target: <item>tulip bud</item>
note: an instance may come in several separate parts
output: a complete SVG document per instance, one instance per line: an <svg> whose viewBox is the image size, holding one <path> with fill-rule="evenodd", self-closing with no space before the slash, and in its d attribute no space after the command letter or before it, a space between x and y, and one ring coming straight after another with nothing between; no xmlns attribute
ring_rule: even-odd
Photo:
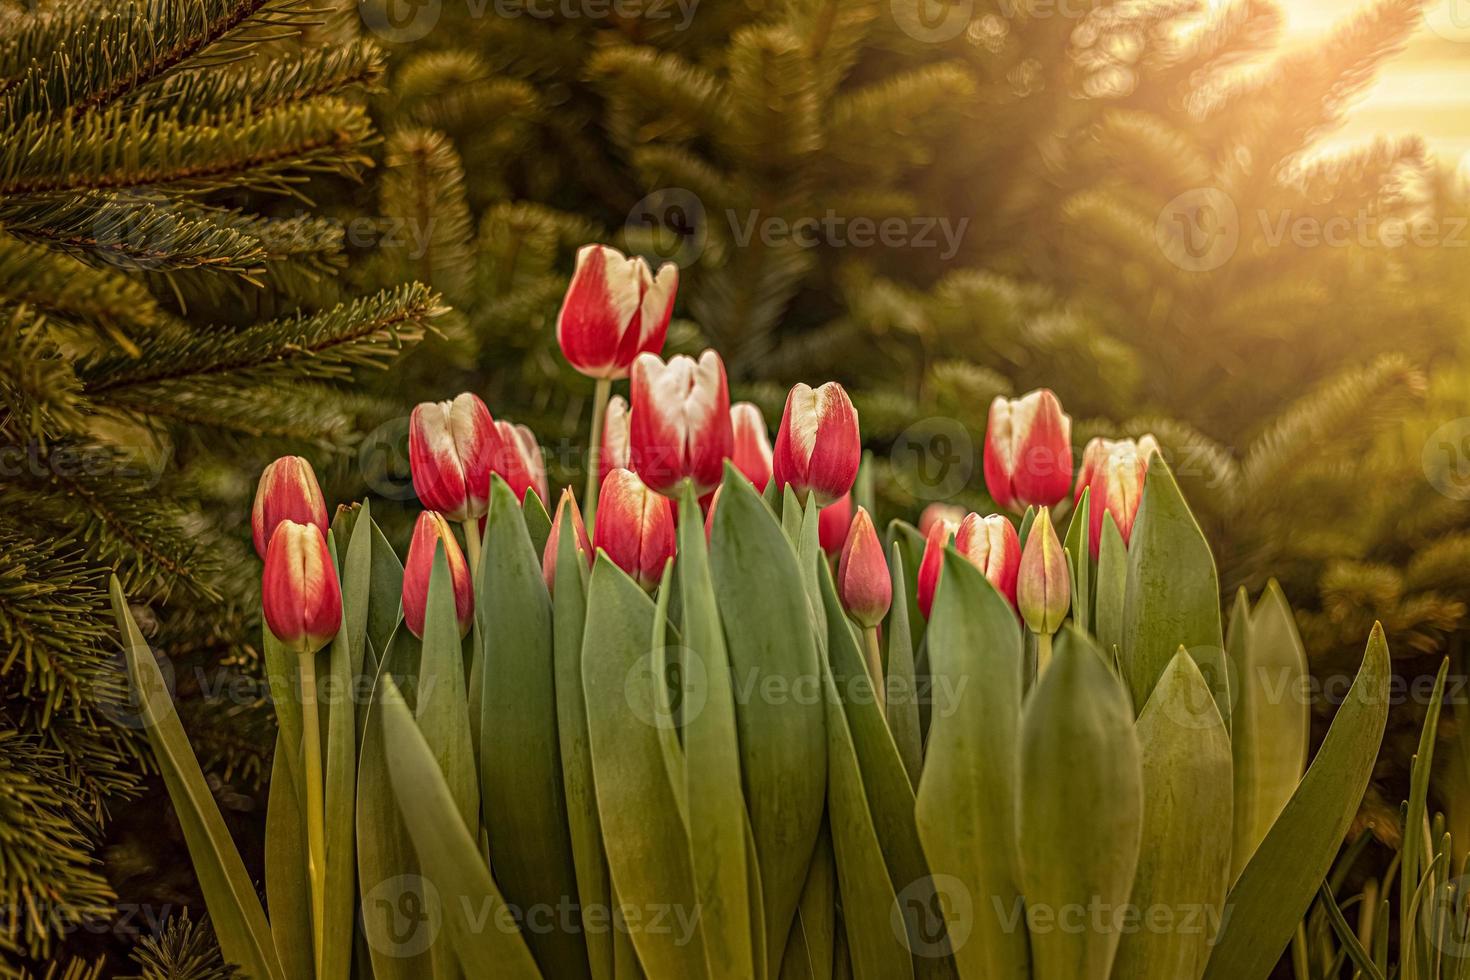
<svg viewBox="0 0 1470 980"><path fill-rule="evenodd" d="M944 550L958 529L958 522L940 519L931 525L926 536L926 544L917 575L916 596L920 611L927 620L930 616L933 602L942 570Z"/></svg>
<svg viewBox="0 0 1470 980"><path fill-rule="evenodd" d="M1091 489L1089 507L1089 541L1093 558L1099 554L1104 513L1111 514L1125 544L1129 542L1142 496L1150 456L1160 448L1150 433L1135 441L1131 439L1115 440L1095 438L1086 446L1076 484L1075 499L1079 501L1084 489Z"/></svg>
<svg viewBox="0 0 1470 980"><path fill-rule="evenodd" d="M892 601L892 584L882 545L866 509L858 506L839 559L837 581L839 595L850 616L861 626L869 628L879 625L889 609Z"/></svg>
<svg viewBox="0 0 1470 980"><path fill-rule="evenodd" d="M647 486L661 493L672 494L682 479L691 478L698 498L710 493L721 480L723 462L732 452L733 436L725 371L722 361L713 350L705 350L697 361L682 354L665 363L653 354L643 354L634 362L631 383L631 417L629 431L629 455L635 472Z"/></svg>
<svg viewBox="0 0 1470 980"><path fill-rule="evenodd" d="M842 385L829 381L815 390L800 382L792 388L787 399L773 453L773 474L778 490L792 486L799 500L805 501L808 494L813 494L820 506L826 506L849 492L856 478L861 458L861 443L857 413Z"/></svg>
<svg viewBox="0 0 1470 980"><path fill-rule="evenodd" d="M673 511L668 499L652 490L632 471L621 469L611 472L601 487L595 521L594 546L607 553L609 558L638 582L645 590L652 591L660 582L666 563L675 554L676 542Z"/></svg>
<svg viewBox="0 0 1470 980"><path fill-rule="evenodd" d="M630 468L629 449L629 431L630 413L628 402L620 395L615 395L609 400L606 408L599 457L599 484L613 469Z"/></svg>
<svg viewBox="0 0 1470 980"><path fill-rule="evenodd" d="M534 490L543 503L547 500L548 488L544 461L540 446L534 434L527 426L502 420L494 423L501 442L501 450L491 468L505 481L518 499L524 501L528 491Z"/></svg>
<svg viewBox="0 0 1470 980"><path fill-rule="evenodd" d="M300 456L285 456L274 461L265 468L260 477L252 511L252 535L257 554L264 560L268 545L278 525L286 520L315 526L324 538L329 527L324 499L310 463Z"/></svg>
<svg viewBox="0 0 1470 980"><path fill-rule="evenodd" d="M927 536L930 527L937 521L943 520L957 525L966 515L965 509L961 506L940 502L934 502L925 507L920 516L917 527L920 533Z"/></svg>
<svg viewBox="0 0 1470 980"><path fill-rule="evenodd" d="M990 410L983 453L983 467L987 488L997 504L1006 509L1019 512L1030 506L1053 506L1065 498L1070 488L1072 475L1071 421L1050 389L1038 389L1019 399L994 398Z"/></svg>
<svg viewBox="0 0 1470 980"><path fill-rule="evenodd" d="M1018 533L1010 520L999 514L983 516L971 512L962 520L956 533L955 546L957 551L983 572L988 581L1015 607L1017 599L1017 580L1022 554Z"/></svg>
<svg viewBox="0 0 1470 980"><path fill-rule="evenodd" d="M636 357L643 352L656 354L662 349L671 317L678 281L678 267L672 263L663 263L655 277L642 257L629 258L610 246L586 245L578 251L575 270L557 320L557 340L565 357L577 371L589 377L614 380L626 377Z"/></svg>
<svg viewBox="0 0 1470 980"><path fill-rule="evenodd" d="M473 592L470 572L460 547L447 521L438 512L424 511L418 517L404 566L402 596L404 622L416 637L423 638L431 574L433 569L436 545L442 545L449 568L460 635L464 636L469 630L473 616Z"/></svg>
<svg viewBox="0 0 1470 980"><path fill-rule="evenodd" d="M542 564L544 577L549 592L554 592L559 540L564 526L569 519L576 538L576 550L590 564L594 554L588 536L581 513L571 489L567 488L562 493L543 552Z"/></svg>
<svg viewBox="0 0 1470 980"><path fill-rule="evenodd" d="M818 517L818 533L820 546L829 555L836 554L842 550L848 538L853 516L852 494L848 493L829 505L820 509Z"/></svg>
<svg viewBox="0 0 1470 980"><path fill-rule="evenodd" d="M301 524L288 519L277 524L267 546L262 581L262 605L264 617L271 632L280 642L302 654L314 653L329 642L340 630L342 618L342 599L339 581L324 536L315 526Z"/></svg>
<svg viewBox="0 0 1470 980"><path fill-rule="evenodd" d="M1021 558L1017 583L1017 603L1022 617L1033 632L1049 636L1059 629L1070 606L1070 579L1065 552L1052 524L1048 507L1038 511L1029 533Z"/></svg>
<svg viewBox="0 0 1470 980"><path fill-rule="evenodd" d="M410 418L409 449L412 478L416 493L425 508L443 513L447 519L458 522L481 517L487 513L492 462L500 452L501 437L484 402L476 395L466 392L449 401L419 403L414 409Z"/></svg>
<svg viewBox="0 0 1470 980"><path fill-rule="evenodd" d="M764 492L770 481L772 473L772 448L764 418L758 406L749 402L741 402L732 406L730 411L733 433L733 445L731 459L737 469L749 479L758 491Z"/></svg>

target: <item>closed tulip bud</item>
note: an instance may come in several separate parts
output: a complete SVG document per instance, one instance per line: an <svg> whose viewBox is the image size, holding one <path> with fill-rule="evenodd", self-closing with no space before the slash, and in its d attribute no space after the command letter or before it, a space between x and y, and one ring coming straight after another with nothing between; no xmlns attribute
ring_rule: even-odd
<svg viewBox="0 0 1470 980"><path fill-rule="evenodd" d="M339 581L324 536L317 527L298 523L288 519L277 524L267 546L262 581L262 604L264 617L271 632L280 642L302 654L313 653L331 641L340 629L342 618L342 599Z"/></svg>
<svg viewBox="0 0 1470 980"><path fill-rule="evenodd" d="M987 488L997 504L1006 509L1019 512L1030 506L1054 506L1068 495L1072 477L1071 420L1051 390L1039 389L1019 399L996 398L991 404L983 453L983 467Z"/></svg>
<svg viewBox="0 0 1470 980"><path fill-rule="evenodd" d="M1052 524L1048 508L1041 508L1031 527L1021 558L1017 583L1017 602L1019 610L1028 627L1034 632L1049 636L1059 629L1070 606L1070 578L1065 552Z"/></svg>
<svg viewBox="0 0 1470 980"><path fill-rule="evenodd" d="M612 472L601 486L594 530L594 545L649 592L660 583L666 562L674 556L676 544L673 510L668 499L652 490L632 471L621 469Z"/></svg>
<svg viewBox="0 0 1470 980"><path fill-rule="evenodd" d="M416 637L423 638L431 574L433 569L436 545L442 547L447 561L454 598L456 617L461 637L469 631L473 616L473 591L470 571L449 524L442 515L432 511L424 511L418 517L404 566L402 596L404 622Z"/></svg>
<svg viewBox="0 0 1470 980"><path fill-rule="evenodd" d="M818 533L820 546L829 555L837 554L843 549L847 541L853 518L852 494L848 493L829 505L820 509L818 517Z"/></svg>
<svg viewBox="0 0 1470 980"><path fill-rule="evenodd" d="M621 395L611 397L606 408L599 457L599 484L613 469L630 468L629 449L629 431L630 413L628 403Z"/></svg>
<svg viewBox="0 0 1470 980"><path fill-rule="evenodd" d="M778 491L790 485L803 503L810 493L820 506L826 506L849 492L857 476L862 451L857 413L843 387L834 381L814 389L800 382L792 388L787 399L773 453L773 474Z"/></svg>
<svg viewBox="0 0 1470 980"><path fill-rule="evenodd" d="M943 520L957 525L967 515L965 510L962 506L939 502L934 502L925 507L920 516L917 527L920 533L927 536L929 529L935 522Z"/></svg>
<svg viewBox="0 0 1470 980"><path fill-rule="evenodd" d="M581 513L571 489L567 488L562 493L543 552L542 561L543 574L548 590L554 592L556 572L556 566L563 529L569 520L576 538L577 552L590 564L594 553L592 549Z"/></svg>
<svg viewBox="0 0 1470 980"><path fill-rule="evenodd" d="M565 357L578 372L593 378L614 380L627 377L634 361L640 353L658 353L663 347L678 285L678 266L665 262L655 276L641 257L628 258L614 248L602 245L586 245L579 250L574 274L557 319L557 341Z"/></svg>
<svg viewBox="0 0 1470 980"><path fill-rule="evenodd" d="M772 447L764 418L758 406L749 402L741 402L732 406L730 411L733 431L733 445L731 459L737 469L749 479L758 491L765 492L772 475Z"/></svg>
<svg viewBox="0 0 1470 980"><path fill-rule="evenodd" d="M892 601L892 584L882 545L866 509L859 506L848 531L838 564L837 586L839 595L850 616L861 626L869 628L879 625L889 609Z"/></svg>
<svg viewBox="0 0 1470 980"><path fill-rule="evenodd" d="M495 423L502 447L492 468L508 485L518 499L524 501L528 491L534 490L543 503L547 500L548 487L543 455L539 444L533 432L527 426L502 420Z"/></svg>
<svg viewBox="0 0 1470 980"><path fill-rule="evenodd" d="M1010 521L1002 515L996 514L986 516L970 513L962 520L956 533L955 544L956 550L978 568L992 585L1015 607L1017 602L1017 580L1022 554L1018 533Z"/></svg>
<svg viewBox="0 0 1470 980"><path fill-rule="evenodd" d="M1079 501L1084 490L1091 489L1089 508L1089 541L1093 558L1099 555L1104 514L1110 514L1125 544L1129 542L1141 500L1150 456L1160 448L1152 434L1135 439L1114 440L1095 438L1086 446L1076 484L1075 497Z"/></svg>
<svg viewBox="0 0 1470 980"><path fill-rule="evenodd" d="M466 392L449 401L419 403L414 409L410 418L409 449L412 480L417 494L424 507L444 514L447 519L458 522L481 517L487 512L492 463L500 452L500 435L488 409L478 396Z"/></svg>
<svg viewBox="0 0 1470 980"><path fill-rule="evenodd" d="M930 616L942 569L944 552L958 528L958 522L941 519L931 524L927 534L925 548L917 574L916 597L921 612L927 620Z"/></svg>
<svg viewBox="0 0 1470 980"><path fill-rule="evenodd" d="M252 511L252 535L257 554L264 560L268 545L278 525L284 521L313 525L323 537L328 529L328 518L324 499L310 463L300 456L285 456L274 461L264 469L259 481Z"/></svg>
<svg viewBox="0 0 1470 980"><path fill-rule="evenodd" d="M684 478L692 480L698 498L710 493L721 481L723 461L732 453L733 435L724 365L716 352L706 349L697 360L680 354L665 363L653 354L642 354L634 363L631 381L631 417L629 431L629 452L632 468L649 488L670 495Z"/></svg>

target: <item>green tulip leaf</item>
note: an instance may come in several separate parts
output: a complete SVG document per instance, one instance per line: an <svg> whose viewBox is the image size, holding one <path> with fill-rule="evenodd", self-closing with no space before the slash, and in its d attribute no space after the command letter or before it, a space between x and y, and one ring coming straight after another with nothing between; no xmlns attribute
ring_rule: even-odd
<svg viewBox="0 0 1470 980"><path fill-rule="evenodd" d="M1105 512L1100 533L1099 556L1094 578L1094 601L1093 632L1103 650L1110 658L1123 648L1123 620L1127 589L1128 563L1128 549L1110 513Z"/></svg>
<svg viewBox="0 0 1470 980"><path fill-rule="evenodd" d="M526 494L521 506L522 514L534 553L539 559L544 553L551 530L552 521L544 503L534 489Z"/></svg>
<svg viewBox="0 0 1470 980"><path fill-rule="evenodd" d="M1019 816L1021 877L1031 928L1034 980L1109 980L1122 931L1140 854L1143 812L1140 748L1128 695L1088 636L1069 626L1058 633L1053 661L1028 695L1022 718L1022 771Z"/></svg>
<svg viewBox="0 0 1470 980"><path fill-rule="evenodd" d="M291 773L284 739L278 732L267 805L265 847L265 883L272 938L286 980L313 980L314 974L310 887L307 875L307 852L304 808L297 794Z"/></svg>
<svg viewBox="0 0 1470 980"><path fill-rule="evenodd" d="M909 618L910 609L902 548L896 543L891 550L892 603L886 627L887 647L887 677L891 696L887 708L887 719L894 741L909 777L911 787L917 789L923 762L923 749L920 721L920 698Z"/></svg>
<svg viewBox="0 0 1470 980"><path fill-rule="evenodd" d="M911 632L910 646L917 658L917 650L924 632L925 620L919 608L917 594L917 576L925 549L926 538L912 525L900 520L894 520L888 525L887 540L889 549L901 553L904 576L904 588L903 593L907 603L907 621ZM900 593L895 589L895 603Z"/></svg>
<svg viewBox="0 0 1470 980"><path fill-rule="evenodd" d="M837 884L835 860L829 829L824 822L813 856L798 908L797 918L789 940L779 976L781 980L831 980L832 974L836 920Z"/></svg>
<svg viewBox="0 0 1470 980"><path fill-rule="evenodd" d="M367 626L367 635L373 650L381 653L387 650L390 641L402 618L401 596L403 572L403 565L392 546L373 520L369 518L367 524L370 529L371 571Z"/></svg>
<svg viewBox="0 0 1470 980"><path fill-rule="evenodd" d="M476 778L467 702L463 649L458 624L452 580L443 545L436 543L426 604L416 702L414 712L421 732L449 786L465 825L473 835L479 824L479 783Z"/></svg>
<svg viewBox="0 0 1470 980"><path fill-rule="evenodd" d="M1361 802L1385 728L1389 703L1390 656L1381 627L1375 625L1367 645L1364 661L1319 750L1290 800L1232 887L1226 902L1231 914L1220 933L1204 976L1206 980L1265 980L1292 937L1338 852L1339 844Z"/></svg>
<svg viewBox="0 0 1470 980"><path fill-rule="evenodd" d="M1092 631L1093 592L1091 568L1092 563L1090 537L1090 488L1086 488L1078 500L1063 541L1063 545L1070 558L1071 604L1073 623L1084 632Z"/></svg>

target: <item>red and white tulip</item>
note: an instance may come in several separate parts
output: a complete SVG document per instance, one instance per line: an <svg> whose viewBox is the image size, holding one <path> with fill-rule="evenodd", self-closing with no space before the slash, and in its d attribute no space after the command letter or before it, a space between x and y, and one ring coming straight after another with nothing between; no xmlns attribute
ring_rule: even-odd
<svg viewBox="0 0 1470 980"><path fill-rule="evenodd" d="M983 467L987 488L997 504L1006 509L1019 512L1031 506L1054 506L1068 495L1072 477L1071 420L1054 394L1048 389L1038 389L1019 399L995 398L990 408L983 454Z"/></svg>
<svg viewBox="0 0 1470 980"><path fill-rule="evenodd" d="M850 491L831 504L820 509L818 516L818 533L820 545L829 556L842 551L848 539L853 517L853 504Z"/></svg>
<svg viewBox="0 0 1470 980"><path fill-rule="evenodd" d="M764 418L758 406L749 402L741 402L731 406L730 412L733 432L733 445L731 459L737 469L749 479L758 491L765 492L772 476L772 446Z"/></svg>
<svg viewBox="0 0 1470 980"><path fill-rule="evenodd" d="M959 522L939 518L930 525L926 538L925 549L917 572L916 597L921 612L927 620L930 616L943 565L944 551L958 530Z"/></svg>
<svg viewBox="0 0 1470 980"><path fill-rule="evenodd" d="M410 418L409 449L412 479L417 495L425 508L443 513L449 520L459 522L484 516L488 508L492 464L500 451L500 435L488 409L478 396L466 392L449 401L419 403L414 409Z"/></svg>
<svg viewBox="0 0 1470 980"><path fill-rule="evenodd" d="M442 546L446 557L454 596L456 617L461 637L468 632L473 618L473 588L469 567L450 526L443 516L433 511L424 511L418 516L404 566L402 597L404 622L412 633L419 638L423 636L431 575L433 569L436 546Z"/></svg>
<svg viewBox="0 0 1470 980"><path fill-rule="evenodd" d="M342 600L340 584L324 537L318 528L286 519L277 524L267 545L262 580L262 604L264 617L271 632L280 642L302 654L312 653L324 646L339 632L342 619Z"/></svg>
<svg viewBox="0 0 1470 980"><path fill-rule="evenodd" d="M802 502L811 494L820 506L829 505L850 491L857 475L862 452L857 412L842 386L834 381L814 389L802 382L794 386L788 396L773 452L773 476L779 491L790 485Z"/></svg>
<svg viewBox="0 0 1470 980"><path fill-rule="evenodd" d="M1094 558L1099 554L1104 514L1110 514L1125 544L1129 542L1141 500L1150 457L1160 450L1157 441L1150 433L1136 441L1132 439L1114 440L1095 438L1086 445L1075 491L1075 499L1079 500L1084 490L1091 489L1089 508L1089 532L1090 548Z"/></svg>
<svg viewBox="0 0 1470 980"><path fill-rule="evenodd" d="M652 353L639 356L632 369L629 453L632 468L647 486L660 493L672 494L685 477L693 481L696 496L703 497L720 483L723 461L732 454L733 434L724 364L713 350L705 350L697 360L681 354L665 363Z"/></svg>
<svg viewBox="0 0 1470 980"><path fill-rule="evenodd" d="M640 353L658 353L664 345L678 284L678 266L666 262L654 275L642 257L628 257L612 247L594 244L582 247L577 254L576 268L557 319L557 341L565 357L577 371L591 378L614 380L627 377L634 361Z"/></svg>
<svg viewBox="0 0 1470 980"><path fill-rule="evenodd" d="M257 554L263 559L275 530L284 520L314 526L324 538L329 526L325 501L310 463L300 456L284 456L270 463L261 474L252 508L252 537Z"/></svg>
<svg viewBox="0 0 1470 980"><path fill-rule="evenodd" d="M980 570L986 578L1015 607L1017 599L1017 580L1022 554L1019 536L1013 524L1004 515L994 514L984 516L971 512L961 522L955 536L955 549Z"/></svg>
<svg viewBox="0 0 1470 980"><path fill-rule="evenodd" d="M630 412L628 401L620 395L615 395L609 400L606 408L600 442L598 469L599 484L613 469L630 468L629 447L629 434Z"/></svg>
<svg viewBox="0 0 1470 980"><path fill-rule="evenodd" d="M838 564L837 583L838 594L849 615L862 627L871 628L880 624L890 608L892 600L892 584L881 541L865 508L859 507L848 531Z"/></svg>
<svg viewBox="0 0 1470 980"><path fill-rule="evenodd" d="M601 486L594 530L594 547L607 553L609 558L646 590L652 591L660 582L666 562L674 556L676 544L673 510L669 500L649 487L631 470L619 469L611 472Z"/></svg>
<svg viewBox="0 0 1470 980"><path fill-rule="evenodd" d="M518 499L524 501L528 491L534 490L543 504L548 498L548 489L546 471L542 451L534 433L527 426L502 420L495 423L501 445L492 468L507 483Z"/></svg>
<svg viewBox="0 0 1470 980"><path fill-rule="evenodd" d="M561 536L569 521L575 537L577 553L590 565L594 554L580 509L571 488L565 488L557 507L543 552L542 561L543 576L549 591L554 593L557 563Z"/></svg>

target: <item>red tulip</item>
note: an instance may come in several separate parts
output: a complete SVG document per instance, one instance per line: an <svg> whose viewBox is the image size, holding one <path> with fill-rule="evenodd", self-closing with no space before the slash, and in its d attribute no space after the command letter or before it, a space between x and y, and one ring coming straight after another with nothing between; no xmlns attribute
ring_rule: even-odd
<svg viewBox="0 0 1470 980"><path fill-rule="evenodd" d="M697 361L682 354L665 363L653 354L643 354L634 362L631 385L631 418L629 430L629 452L632 468L648 487L670 495L684 478L692 479L697 496L702 497L720 483L724 459L731 455L733 439L725 371L722 361L713 350L705 350Z"/></svg>
<svg viewBox="0 0 1470 980"><path fill-rule="evenodd" d="M502 420L495 423L501 444L501 450L494 462L493 471L502 477L519 500L524 500L528 491L535 490L543 504L548 498L548 487L544 461L541 449L533 432L527 426Z"/></svg>
<svg viewBox="0 0 1470 980"><path fill-rule="evenodd" d="M1092 555L1098 557L1104 513L1111 514L1125 544L1129 542L1142 496L1149 460L1154 452L1159 451L1158 443L1150 433L1135 441L1131 439L1113 440L1094 438L1086 446L1076 484L1075 499L1079 501L1083 490L1091 488L1089 508L1089 538Z"/></svg>
<svg viewBox="0 0 1470 980"><path fill-rule="evenodd" d="M773 475L779 491L790 485L803 502L810 492L822 507L830 504L848 492L855 481L861 457L861 445L857 413L843 387L834 381L814 389L799 383L792 388L787 399L773 453Z"/></svg>
<svg viewBox="0 0 1470 980"><path fill-rule="evenodd" d="M668 499L652 490L630 470L621 469L612 471L601 486L595 522L594 545L647 590L652 591L660 582L666 562L674 556L676 544L673 510Z"/></svg>
<svg viewBox="0 0 1470 980"><path fill-rule="evenodd" d="M629 449L629 432L630 412L628 403L621 395L615 395L608 402L605 413L599 457L599 484L613 469L630 468Z"/></svg>
<svg viewBox="0 0 1470 980"><path fill-rule="evenodd" d="M942 520L958 525L966 515L965 509L961 506L940 502L934 502L925 507L920 516L917 527L920 533L926 535L935 522Z"/></svg>
<svg viewBox="0 0 1470 980"><path fill-rule="evenodd" d="M820 509L818 517L818 534L821 548L830 555L840 552L846 543L853 518L853 507L851 494L847 493L831 504Z"/></svg>
<svg viewBox="0 0 1470 980"><path fill-rule="evenodd" d="M678 266L666 262L654 276L642 257L629 258L610 246L588 245L579 249L574 275L566 293L557 322L557 340L565 357L578 372L597 379L625 378L639 353L657 353L662 349L673 307L678 281Z"/></svg>
<svg viewBox="0 0 1470 980"><path fill-rule="evenodd" d="M575 496L570 488L565 488L562 493L543 552L542 561L543 574L548 590L554 592L557 560L559 551L559 540L565 523L570 519L576 539L577 552L590 564L594 554Z"/></svg>
<svg viewBox="0 0 1470 980"><path fill-rule="evenodd" d="M931 525L926 536L926 544L917 575L916 596L920 611L927 620L930 616L933 602L942 570L944 550L958 529L959 523L940 519Z"/></svg>
<svg viewBox="0 0 1470 980"><path fill-rule="evenodd" d="M882 545L866 509L859 507L853 520L839 559L837 579L838 594L850 616L861 626L869 628L879 625L889 609L892 601L892 584Z"/></svg>
<svg viewBox="0 0 1470 980"><path fill-rule="evenodd" d="M461 637L468 632L473 616L473 591L470 571L457 541L448 523L442 515L432 511L423 511L417 519L404 567L402 594L404 622L415 636L423 638L430 580L433 567L436 545L442 545L447 561L454 593L455 611Z"/></svg>
<svg viewBox="0 0 1470 980"><path fill-rule="evenodd" d="M758 406L749 402L742 402L731 406L730 412L733 432L732 462L752 483L758 491L765 492L772 475L772 447L764 418Z"/></svg>
<svg viewBox="0 0 1470 980"><path fill-rule="evenodd" d="M1029 506L1053 506L1066 497L1071 485L1072 471L1071 422L1054 394L1048 389L1038 389L1019 399L995 398L990 409L983 454L983 469L988 490L999 506L1019 513Z"/></svg>
<svg viewBox="0 0 1470 980"><path fill-rule="evenodd" d="M449 401L419 403L414 409L410 419L409 446L412 480L419 499L425 508L443 513L448 519L459 522L484 516L487 511L492 463L499 454L501 438L488 409L478 396L466 392Z"/></svg>
<svg viewBox="0 0 1470 980"><path fill-rule="evenodd" d="M268 545L278 525L286 520L316 526L323 538L329 527L324 499L310 463L300 456L285 456L274 461L265 468L259 480L252 512L252 532L255 549L261 558L265 558Z"/></svg>
<svg viewBox="0 0 1470 980"><path fill-rule="evenodd" d="M1021 546L1017 531L1008 519L998 514L983 516L971 512L961 521L955 539L956 550L982 571L989 582L1015 606L1017 589L1017 579L1021 558Z"/></svg>
<svg viewBox="0 0 1470 980"><path fill-rule="evenodd" d="M1052 524L1048 508L1042 508L1031 527L1021 558L1017 582L1017 606L1028 627L1038 634L1051 635L1059 629L1070 606L1070 579L1065 552Z"/></svg>
<svg viewBox="0 0 1470 980"><path fill-rule="evenodd" d="M267 545L262 582L262 605L265 620L271 632L279 641L303 654L313 653L328 643L339 631L342 619L342 599L339 581L324 537L317 528L287 519L277 524Z"/></svg>

